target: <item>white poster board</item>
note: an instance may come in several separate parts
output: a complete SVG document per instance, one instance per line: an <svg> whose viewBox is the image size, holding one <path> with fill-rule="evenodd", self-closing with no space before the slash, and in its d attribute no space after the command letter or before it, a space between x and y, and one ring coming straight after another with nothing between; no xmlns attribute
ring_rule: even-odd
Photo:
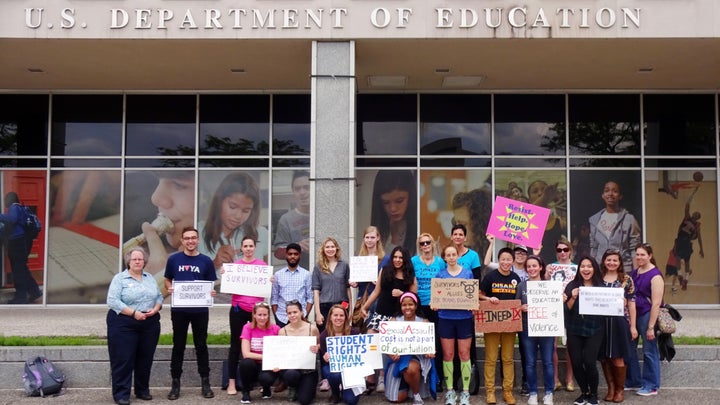
<svg viewBox="0 0 720 405"><path fill-rule="evenodd" d="M317 340L315 336L265 336L263 339L263 351L262 370L285 369L312 370L316 368L316 353L310 352L310 347L317 344Z"/></svg>
<svg viewBox="0 0 720 405"><path fill-rule="evenodd" d="M171 296L171 306L176 308L183 307L213 307L213 299L212 294L214 283L213 281L205 281L201 280L195 281L177 281L173 280L172 284L173 292Z"/></svg>
<svg viewBox="0 0 720 405"><path fill-rule="evenodd" d="M377 280L378 274L378 256L350 256L350 267L349 282L373 282Z"/></svg>
<svg viewBox="0 0 720 405"><path fill-rule="evenodd" d="M435 353L435 339L434 324L430 322L414 322L389 321L378 324L378 331L380 347L380 351L385 354L395 354L399 355L416 354L424 354Z"/></svg>
<svg viewBox="0 0 720 405"><path fill-rule="evenodd" d="M372 369L379 369L383 367L382 358L378 345L378 335L372 334L363 334L361 335L333 336L328 336L326 340L327 352L330 356L329 362L330 372L340 372L347 368L355 367L368 366Z"/></svg>
<svg viewBox="0 0 720 405"><path fill-rule="evenodd" d="M259 297L269 297L271 294L272 284L269 280L273 273L272 266L228 263L223 264L223 272L221 275L221 283L220 292L225 293Z"/></svg>
<svg viewBox="0 0 720 405"><path fill-rule="evenodd" d="M580 287L578 299L578 310L580 314L585 315L624 316L624 288L592 287Z"/></svg>
<svg viewBox="0 0 720 405"><path fill-rule="evenodd" d="M563 285L562 281L527 281L527 303L528 335L534 337L563 336L564 330Z"/></svg>

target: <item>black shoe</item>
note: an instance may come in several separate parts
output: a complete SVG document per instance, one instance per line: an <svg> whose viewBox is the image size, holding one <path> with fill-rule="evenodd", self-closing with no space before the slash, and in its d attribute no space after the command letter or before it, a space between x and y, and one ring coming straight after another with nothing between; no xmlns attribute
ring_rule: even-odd
<svg viewBox="0 0 720 405"><path fill-rule="evenodd" d="M250 395L249 391L243 391L241 402L243 404L250 404L251 402Z"/></svg>
<svg viewBox="0 0 720 405"><path fill-rule="evenodd" d="M141 394L135 394L136 398L147 401L149 401L153 399L152 395L149 393L145 393Z"/></svg>
<svg viewBox="0 0 720 405"><path fill-rule="evenodd" d="M115 401L117 405L130 405L130 400L128 399L119 399Z"/></svg>
<svg viewBox="0 0 720 405"><path fill-rule="evenodd" d="M172 381L172 385L171 390L167 397L169 401L170 400L176 400L179 398L180 394L180 379L178 378L173 378Z"/></svg>
<svg viewBox="0 0 720 405"><path fill-rule="evenodd" d="M598 399L596 394L587 394L586 397L586 404L589 405L597 405L599 404Z"/></svg>
<svg viewBox="0 0 720 405"><path fill-rule="evenodd" d="M583 405L587 403L585 394L581 394L573 403L575 405Z"/></svg>
<svg viewBox="0 0 720 405"><path fill-rule="evenodd" d="M27 300L27 303L32 303L43 296L41 291L37 291L36 293L32 294L30 294Z"/></svg>
<svg viewBox="0 0 720 405"><path fill-rule="evenodd" d="M272 397L271 388L269 387L264 387L262 390L262 399L269 399Z"/></svg>
<svg viewBox="0 0 720 405"><path fill-rule="evenodd" d="M520 392L521 396L528 396L530 395L529 388L528 384L523 382L522 387Z"/></svg>
<svg viewBox="0 0 720 405"><path fill-rule="evenodd" d="M203 397L208 399L214 397L214 393L211 388L210 385L209 378L207 377L202 377L201 380L201 392Z"/></svg>

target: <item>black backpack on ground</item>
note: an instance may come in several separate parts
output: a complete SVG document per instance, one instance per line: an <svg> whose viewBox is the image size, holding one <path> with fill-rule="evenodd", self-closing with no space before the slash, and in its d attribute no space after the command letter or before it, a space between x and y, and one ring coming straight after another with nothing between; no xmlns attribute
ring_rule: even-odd
<svg viewBox="0 0 720 405"><path fill-rule="evenodd" d="M54 365L50 360L43 356L37 356L26 361L24 368L23 379L25 390L28 396L37 396L44 397L50 395L58 394L61 390L65 381L65 377Z"/></svg>

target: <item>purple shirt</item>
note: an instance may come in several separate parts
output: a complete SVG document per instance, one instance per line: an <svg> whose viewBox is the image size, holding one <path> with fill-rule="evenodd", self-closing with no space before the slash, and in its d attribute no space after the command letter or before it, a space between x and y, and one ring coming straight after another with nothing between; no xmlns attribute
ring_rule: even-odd
<svg viewBox="0 0 720 405"><path fill-rule="evenodd" d="M636 300L635 298L637 316L643 315L647 313L651 310L651 304L652 292L651 281L653 277L658 276L662 277L662 274L658 268L655 267L644 273L640 274L637 268L630 274L635 284L636 294Z"/></svg>

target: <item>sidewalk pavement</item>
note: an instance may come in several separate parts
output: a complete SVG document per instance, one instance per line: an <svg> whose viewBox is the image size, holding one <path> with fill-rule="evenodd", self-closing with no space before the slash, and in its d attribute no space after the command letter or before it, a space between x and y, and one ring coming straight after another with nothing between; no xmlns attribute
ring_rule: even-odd
<svg viewBox="0 0 720 405"><path fill-rule="evenodd" d="M104 306L49 306L45 307L31 306L8 306L0 310L0 317L1 333L5 336L106 336L106 324L105 320L108 309ZM720 337L720 330L717 326L720 319L720 309L679 309L684 319L677 324L677 331L673 336L697 336ZM229 306L218 306L210 309L210 318L208 332L216 334L229 332L228 314ZM169 307L165 307L161 312L161 333L172 333Z"/></svg>

